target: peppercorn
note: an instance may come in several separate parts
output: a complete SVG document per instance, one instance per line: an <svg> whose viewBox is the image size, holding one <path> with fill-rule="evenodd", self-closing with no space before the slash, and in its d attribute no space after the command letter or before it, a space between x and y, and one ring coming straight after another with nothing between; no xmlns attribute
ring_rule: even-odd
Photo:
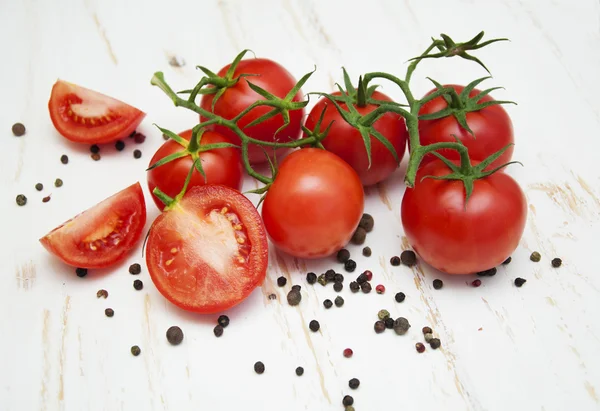
<svg viewBox="0 0 600 411"><path fill-rule="evenodd" d="M339 282L335 282L333 287L335 292L341 292L343 288L343 283Z"/></svg>
<svg viewBox="0 0 600 411"><path fill-rule="evenodd" d="M293 285L291 288L291 290L294 290L300 292L301 290L301 285L295 284L297 285Z"/></svg>
<svg viewBox="0 0 600 411"><path fill-rule="evenodd" d="M42 191L43 189L43 185L42 183L38 183L35 185L35 189L38 191Z"/></svg>
<svg viewBox="0 0 600 411"><path fill-rule="evenodd" d="M354 293L358 292L360 288L360 286L357 281L352 281L349 285L350 290Z"/></svg>
<svg viewBox="0 0 600 411"><path fill-rule="evenodd" d="M369 270L365 270L364 273L366 275L367 281L371 281L373 277L373 273Z"/></svg>
<svg viewBox="0 0 600 411"><path fill-rule="evenodd" d="M431 334L433 332L431 328L427 326L426 326L422 328L422 333L425 334Z"/></svg>
<svg viewBox="0 0 600 411"><path fill-rule="evenodd" d="M317 278L318 283L324 286L326 285L328 281L327 280L325 274L321 274L320 276L319 274L318 280Z"/></svg>
<svg viewBox="0 0 600 411"><path fill-rule="evenodd" d="M497 268L493 267L493 268L479 272L476 274L479 276L492 276L496 275L497 271Z"/></svg>
<svg viewBox="0 0 600 411"><path fill-rule="evenodd" d="M228 326L230 322L230 320L228 316L226 315L220 315L217 320L218 324L222 326L224 328Z"/></svg>
<svg viewBox="0 0 600 411"><path fill-rule="evenodd" d="M399 303L403 302L404 301L406 297L404 293L403 292L399 292L395 294L395 301Z"/></svg>
<svg viewBox="0 0 600 411"><path fill-rule="evenodd" d="M135 281L134 279L133 285L134 289L139 291L143 289L143 282L141 280L137 279Z"/></svg>
<svg viewBox="0 0 600 411"><path fill-rule="evenodd" d="M509 256L502 264L504 265L508 265L512 260L512 257Z"/></svg>
<svg viewBox="0 0 600 411"><path fill-rule="evenodd" d="M325 272L325 274L326 280L329 282L333 282L335 277L336 272L332 269L330 269Z"/></svg>
<svg viewBox="0 0 600 411"><path fill-rule="evenodd" d="M474 287L479 287L481 284L482 283L481 280L477 279L473 281L472 281L471 285Z"/></svg>
<svg viewBox="0 0 600 411"><path fill-rule="evenodd" d="M302 366L301 368L300 366L296 368L295 372L297 376L302 376L304 374L304 370Z"/></svg>
<svg viewBox="0 0 600 411"><path fill-rule="evenodd" d="M424 333L424 338L427 343L428 343L434 338L432 333L426 333L425 335Z"/></svg>
<svg viewBox="0 0 600 411"><path fill-rule="evenodd" d="M378 294L382 294L385 293L385 286L381 284L380 284L376 286L376 291Z"/></svg>
<svg viewBox="0 0 600 411"><path fill-rule="evenodd" d="M219 324L214 327L213 332L216 337L220 337L223 335L224 329L220 324Z"/></svg>
<svg viewBox="0 0 600 411"><path fill-rule="evenodd" d="M337 272L334 276L334 282L340 282L340 283L344 281L344 276L342 274L338 273Z"/></svg>
<svg viewBox="0 0 600 411"><path fill-rule="evenodd" d="M138 263L133 263L135 264L131 264L129 268L129 273L133 275L137 275L141 273L141 265Z"/></svg>
<svg viewBox="0 0 600 411"><path fill-rule="evenodd" d="M106 290L102 289L101 289L99 290L98 290L96 295L98 299L102 297L106 299L108 296L108 292Z"/></svg>
<svg viewBox="0 0 600 411"><path fill-rule="evenodd" d="M407 266L414 266L416 263L416 254L411 250L406 250L401 253L400 258L402 263Z"/></svg>
<svg viewBox="0 0 600 411"><path fill-rule="evenodd" d="M366 246L368 247L364 247L362 251L363 256L368 257L370 257L372 255L372 251L370 247Z"/></svg>
<svg viewBox="0 0 600 411"><path fill-rule="evenodd" d="M344 409L344 411L355 411L355 408L352 406L346 406Z"/></svg>
<svg viewBox="0 0 600 411"><path fill-rule="evenodd" d="M27 197L25 196L26 195L20 194L16 196L16 202L18 206L24 206L27 202Z"/></svg>
<svg viewBox="0 0 600 411"><path fill-rule="evenodd" d="M136 132L134 135L134 139L135 143L140 144L141 144L145 141L146 137L146 136L140 133Z"/></svg>
<svg viewBox="0 0 600 411"><path fill-rule="evenodd" d="M68 156L63 154L60 158L61 163L64 164L68 164L69 160Z"/></svg>
<svg viewBox="0 0 600 411"><path fill-rule="evenodd" d="M63 185L63 181L59 178L57 178L54 183L55 187L57 187L57 188L62 186Z"/></svg>
<svg viewBox="0 0 600 411"><path fill-rule="evenodd" d="M81 277L85 277L88 273L88 270L85 268L78 267L75 271L77 276L81 278Z"/></svg>
<svg viewBox="0 0 600 411"><path fill-rule="evenodd" d="M425 345L420 342L419 342L415 344L415 349L416 347L417 352L422 353L425 351Z"/></svg>
<svg viewBox="0 0 600 411"><path fill-rule="evenodd" d="M562 264L562 260L559 258L554 258L551 262L552 266L555 268L557 268L561 266Z"/></svg>
<svg viewBox="0 0 600 411"><path fill-rule="evenodd" d="M47 196L42 198L42 202L45 203L49 202L51 198L50 196Z"/></svg>
<svg viewBox="0 0 600 411"><path fill-rule="evenodd" d="M387 329L392 329L394 325L394 320L391 318L389 317L385 319L384 322Z"/></svg>
<svg viewBox="0 0 600 411"><path fill-rule="evenodd" d="M116 150L121 151L125 148L125 144L122 140L118 140L115 144L115 146Z"/></svg>
<svg viewBox="0 0 600 411"><path fill-rule="evenodd" d="M345 263L344 267L347 272L354 272L356 268L357 265L355 261L351 259L350 259Z"/></svg>
<svg viewBox="0 0 600 411"><path fill-rule="evenodd" d="M338 262L343 263L344 263L350 259L350 253L347 249L341 248L337 253L336 258Z"/></svg>
<svg viewBox="0 0 600 411"><path fill-rule="evenodd" d="M357 389L359 387L360 383L360 382L357 378L353 378L349 380L349 387L352 389Z"/></svg>
<svg viewBox="0 0 600 411"><path fill-rule="evenodd" d="M353 355L353 350L351 348L347 348L343 350L343 356L346 358L351 358Z"/></svg>
<svg viewBox="0 0 600 411"><path fill-rule="evenodd" d="M370 214L364 213L361 218L359 223L359 227L363 228L366 232L370 232L373 230L374 224L374 220L372 216Z"/></svg>
<svg viewBox="0 0 600 411"><path fill-rule="evenodd" d="M130 350L132 355L135 356L136 356L140 355L141 351L141 350L138 345L133 345Z"/></svg>
<svg viewBox="0 0 600 411"><path fill-rule="evenodd" d="M142 152L138 149L137 149L133 151L133 155L135 159L137 159L141 158L142 154Z"/></svg>
<svg viewBox="0 0 600 411"><path fill-rule="evenodd" d="M515 286L520 287L526 282L526 279L524 279L519 277L514 280L514 282Z"/></svg>
<svg viewBox="0 0 600 411"><path fill-rule="evenodd" d="M315 273L314 272L310 272L306 274L306 279L309 284L315 284L317 280L317 277Z"/></svg>
<svg viewBox="0 0 600 411"><path fill-rule="evenodd" d="M351 242L356 245L360 245L364 244L366 237L367 233L365 229L361 227L358 227L351 238Z"/></svg>
<svg viewBox="0 0 600 411"><path fill-rule="evenodd" d="M166 337L169 343L173 345L179 345L183 340L184 336L183 332L180 327L176 326L172 326L167 330L166 335Z"/></svg>
<svg viewBox="0 0 600 411"><path fill-rule="evenodd" d="M441 341L437 338L432 338L429 342L430 346L432 349L436 349L440 347L441 345Z"/></svg>
<svg viewBox="0 0 600 411"><path fill-rule="evenodd" d="M393 266L399 266L401 263L401 258L397 256L393 256L390 260L390 264Z"/></svg>
<svg viewBox="0 0 600 411"><path fill-rule="evenodd" d="M25 126L21 123L14 123L12 127L12 132L14 136L19 137L24 135L26 131L26 130Z"/></svg>
<svg viewBox="0 0 600 411"><path fill-rule="evenodd" d="M333 302L329 299L325 299L323 302L324 307L327 309L331 308L333 306Z"/></svg>
<svg viewBox="0 0 600 411"><path fill-rule="evenodd" d="M434 289L438 290L442 288L443 286L443 281L439 279L435 279L433 282L433 285Z"/></svg>
<svg viewBox="0 0 600 411"><path fill-rule="evenodd" d="M341 296L337 296L334 301L336 307L341 307L343 306L345 301L344 300Z"/></svg>
<svg viewBox="0 0 600 411"><path fill-rule="evenodd" d="M96 144L94 144L90 146L90 152L94 154L99 153L100 149L100 147Z"/></svg>
<svg viewBox="0 0 600 411"><path fill-rule="evenodd" d="M265 368L264 364L260 361L259 361L254 364L254 371L258 374L263 374L265 370Z"/></svg>
<svg viewBox="0 0 600 411"><path fill-rule="evenodd" d="M320 329L320 325L318 321L316 320L311 320L309 324L309 327L311 331L316 332Z"/></svg>
<svg viewBox="0 0 600 411"><path fill-rule="evenodd" d="M363 272L357 277L356 281L358 284L362 284L368 281L368 279L367 275Z"/></svg>
<svg viewBox="0 0 600 411"><path fill-rule="evenodd" d="M378 312L378 318L381 320L385 320L385 319L390 317L390 314L388 310L384 309L383 309Z"/></svg>
<svg viewBox="0 0 600 411"><path fill-rule="evenodd" d="M106 308L105 311L105 315L110 318L114 316L114 310L111 308Z"/></svg>
<svg viewBox="0 0 600 411"><path fill-rule="evenodd" d="M347 395L343 397L343 401L342 402L344 406L349 406L353 405L354 401L353 397Z"/></svg>
<svg viewBox="0 0 600 411"><path fill-rule="evenodd" d="M287 300L289 305L293 306L297 306L301 301L302 297L300 292L296 289L292 289L287 295Z"/></svg>
<svg viewBox="0 0 600 411"><path fill-rule="evenodd" d="M408 331L411 326L409 322L406 318L402 317L398 317L394 322L394 326L393 327L395 332L399 335L404 335Z"/></svg>
<svg viewBox="0 0 600 411"><path fill-rule="evenodd" d="M273 293L272 293L268 295L268 299L270 300L274 300L277 299L277 295Z"/></svg>
<svg viewBox="0 0 600 411"><path fill-rule="evenodd" d="M377 334L384 332L386 328L385 325L384 321L379 320L374 323L374 329Z"/></svg>
<svg viewBox="0 0 600 411"><path fill-rule="evenodd" d="M162 135L164 140L169 140L170 137L166 134L163 133Z"/></svg>
<svg viewBox="0 0 600 411"><path fill-rule="evenodd" d="M360 286L363 293L367 294L371 292L372 288L371 284L368 282L366 282L360 285Z"/></svg>
<svg viewBox="0 0 600 411"><path fill-rule="evenodd" d="M282 287L286 285L287 281L287 279L285 277L281 276L277 278L277 283L279 287Z"/></svg>
<svg viewBox="0 0 600 411"><path fill-rule="evenodd" d="M92 154L91 153L91 158L95 161L99 161L101 158L100 154L96 153Z"/></svg>
<svg viewBox="0 0 600 411"><path fill-rule="evenodd" d="M541 259L541 254L539 252L535 251L530 255L530 260L534 262L539 262Z"/></svg>

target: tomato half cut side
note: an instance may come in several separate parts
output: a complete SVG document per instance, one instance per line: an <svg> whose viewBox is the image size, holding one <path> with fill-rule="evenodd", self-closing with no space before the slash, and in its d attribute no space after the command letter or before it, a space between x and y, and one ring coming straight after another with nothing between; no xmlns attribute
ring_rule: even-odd
<svg viewBox="0 0 600 411"><path fill-rule="evenodd" d="M146 211L145 202L141 186L138 182L104 200L62 224L39 240L45 248L65 263L72 266L86 268L101 268L111 266L124 258L140 239L146 220Z"/></svg>
<svg viewBox="0 0 600 411"><path fill-rule="evenodd" d="M194 186L173 208L163 212L154 222L147 241L146 258L149 273L154 284L164 297L182 309L202 313L214 313L233 307L245 299L265 278L268 260L268 248L265 230L261 218L253 204L237 190L221 185Z"/></svg>
<svg viewBox="0 0 600 411"><path fill-rule="evenodd" d="M136 130L146 114L134 107L114 98L86 88L59 79L53 86L48 106L51 119L57 131L68 140L79 143L92 144L100 144L112 142L126 137Z"/></svg>

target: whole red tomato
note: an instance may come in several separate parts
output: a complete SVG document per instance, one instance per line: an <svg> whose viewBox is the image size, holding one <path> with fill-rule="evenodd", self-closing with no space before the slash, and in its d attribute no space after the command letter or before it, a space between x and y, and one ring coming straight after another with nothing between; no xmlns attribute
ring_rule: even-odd
<svg viewBox="0 0 600 411"><path fill-rule="evenodd" d="M347 244L359 223L364 207L364 191L358 175L347 163L333 153L321 149L305 148L292 153L282 161L274 182L267 193L263 204L262 215L266 230L274 245L293 256L303 258L319 258L331 255Z"/></svg>
<svg viewBox="0 0 600 411"><path fill-rule="evenodd" d="M527 211L526 199L520 187L508 174L498 172L479 180L475 180L472 194L465 208L465 189L463 183L457 180L438 180L427 178L421 181L424 176L442 176L450 173L449 168L439 160L434 160L421 167L418 173L415 187L406 191L403 198L401 208L401 218L406 236L410 244L424 261L441 271L451 274L470 274L486 270L501 264L516 249L524 230Z"/></svg>
<svg viewBox="0 0 600 411"><path fill-rule="evenodd" d="M243 176L239 152L236 148L228 148L211 149L198 154L206 176L206 180L197 170L193 172L188 188L210 184L221 184L239 190L242 184ZM152 169L147 172L148 187L151 194L156 186L173 199L182 189L186 178L195 161L190 154ZM173 140L169 140L158 149L150 161L150 166L167 156L178 152L185 151L185 148ZM229 139L216 132L206 130L201 139L201 146L218 143L232 143ZM192 135L192 130L185 130L178 135L189 141ZM162 210L166 206L152 193L155 204Z"/></svg>
<svg viewBox="0 0 600 411"><path fill-rule="evenodd" d="M333 121L331 128L322 143L327 150L336 154L349 164L358 174L363 184L367 186L375 184L384 180L397 169L398 164L389 150L378 140L371 135L371 165L370 169L364 141L359 131L343 119L331 101L324 97L318 101L309 114L305 125L309 130L313 130L323 111L326 110L321 124L321 132ZM404 155L408 134L403 117L394 113L386 113L374 123L374 128L390 142L396 151L399 161ZM362 116L375 110L378 106L373 104L367 104L363 107L354 106ZM393 101L387 96L376 91L372 95L373 99L388 101ZM346 103L340 102L340 107L348 111ZM338 95L342 93L336 92L331 95Z"/></svg>
<svg viewBox="0 0 600 411"><path fill-rule="evenodd" d="M240 78L237 84L227 89L215 103L214 113L226 119L232 119L253 103L264 98L250 88L247 80L279 98L284 98L295 86L296 80L284 67L273 61L261 58L241 60L234 73L234 78L244 73L257 75ZM259 140L273 142L273 141L286 142L297 139L300 135L302 118L304 114L303 109L289 111L290 123L276 135L276 131L285 124L283 117L279 114L257 125L246 128L248 124L272 110L270 106L261 106L255 108L239 120L238 125L249 137ZM263 150L260 146L249 144L249 159L252 164L258 164L268 162ZM238 136L228 128L224 126L214 125L214 130L228 137L237 144L241 143ZM205 94L201 100L201 107L208 111L213 111L211 107L213 102L214 94ZM231 65L227 65L218 72L218 76L224 76ZM301 101L303 95L299 90L292 101ZM278 149L275 154L282 155L286 150ZM268 153L272 153L273 149L265 148ZM208 120L201 116L201 121Z"/></svg>
<svg viewBox="0 0 600 411"><path fill-rule="evenodd" d="M474 136L462 127L453 115L434 120L419 120L420 141L423 146L439 142L455 142L454 134L468 149L470 158L474 161L481 161L514 141L512 122L506 111L499 103L479 110L466 113L466 121ZM419 115L431 114L447 108L448 104L443 97L438 97L422 106ZM502 165L510 161L513 154L513 147L511 146L494 162L487 169ZM439 153L450 159L460 159L456 150L440 150ZM461 85L444 85L444 87L453 87L459 95L465 89ZM495 100L488 94L480 99L479 104ZM423 160L422 165L435 158L432 154L427 154ZM473 97L482 91L473 88L468 97ZM426 94L429 95L438 89L433 89Z"/></svg>

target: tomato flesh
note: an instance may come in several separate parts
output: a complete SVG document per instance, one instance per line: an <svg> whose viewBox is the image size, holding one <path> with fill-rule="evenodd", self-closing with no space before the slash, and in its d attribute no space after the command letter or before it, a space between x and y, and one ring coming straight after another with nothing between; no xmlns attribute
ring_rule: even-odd
<svg viewBox="0 0 600 411"><path fill-rule="evenodd" d="M225 186L207 185L193 187L178 204L162 213L153 224L148 238L146 259L151 279L163 296L180 308L201 313L213 313L230 308L241 302L264 280L268 259L268 249L265 231L257 211L251 202L238 191Z"/></svg>
<svg viewBox="0 0 600 411"><path fill-rule="evenodd" d="M68 140L79 143L92 144L99 144L112 142L126 137L136 130L146 114L138 109L123 102L103 94L59 79L53 86L48 106L51 119L57 131Z"/></svg>
<svg viewBox="0 0 600 411"><path fill-rule="evenodd" d="M45 248L68 265L85 268L100 268L112 265L124 258L140 239L146 220L146 211L144 197L140 184L136 183L106 199L62 224L43 237L40 241Z"/></svg>

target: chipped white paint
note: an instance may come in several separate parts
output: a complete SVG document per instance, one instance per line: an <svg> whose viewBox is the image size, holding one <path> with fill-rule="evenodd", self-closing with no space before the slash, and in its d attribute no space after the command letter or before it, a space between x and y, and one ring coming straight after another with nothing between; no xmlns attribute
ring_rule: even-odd
<svg viewBox="0 0 600 411"><path fill-rule="evenodd" d="M361 388L353 393L357 410L583 410L600 410L600 322L600 283L596 258L600 221L600 173L596 167L600 144L600 83L596 80L600 67L600 3L594 0L414 1L286 0L132 1L68 0L61 2L0 0L0 76L4 79L0 139L1 223L4 241L0 251L0 410L9 410L277 410L339 410L351 377L361 378ZM399 72L407 59L422 51L431 35L447 32L460 40L484 28L490 36L505 36L512 39L480 54L495 76L488 84L506 86L494 96L519 102L509 108L517 138L515 157L526 165L507 170L521 183L530 204L527 231L510 264L476 290L467 285L473 278L443 276L428 267L391 267L388 259L405 247L398 212L404 190L401 173L368 191L366 210L376 216L376 229L367 237L374 256L363 258L358 247L351 248L360 270L373 269L375 283L385 283L388 294L352 295L346 287L344 308L323 310L322 300L336 297L332 289L305 284L306 271L322 272L335 263L298 261L272 252L268 280L242 304L228 312L232 322L220 340L211 334L217 316L201 317L186 313L165 302L143 270L144 292L135 291L126 266L142 259L139 247L122 267L94 272L82 279L44 252L37 239L62 221L137 180L144 181L147 161L162 141L152 122L180 131L191 126L196 117L175 108L149 81L153 71L162 70L176 89L189 87L201 75L193 68L198 63L217 70L243 47L280 62L297 77L318 66L305 91L329 91L341 78L341 65L354 76L369 70ZM122 154L104 147L101 162L90 161L88 149L67 143L55 133L46 110L50 89L57 77L79 83L139 106L149 114L140 130L148 135L141 161L132 159L132 142ZM463 83L486 74L476 66L462 61L445 60L425 63L414 75L413 89L418 96L430 88L426 75L443 82ZM380 308L408 317L413 327L406 336L375 335L371 327ZM424 325L433 326L444 347L418 356L413 348ZM172 348L164 337L167 328L176 323L186 332L183 345ZM294 282L302 285L303 301L299 307L288 307L284 298ZM18 120L27 126L26 137L13 138L9 127ZM259 359L267 365L266 374L256 377L251 366ZM28 195L28 206L19 209L12 200L19 192ZM527 259L533 249L543 253L543 261L536 265ZM402 290L408 295L403 305L393 302L393 293ZM318 334L307 330L311 318L322 322ZM565 263L560 269L552 269L549 260L558 255ZM437 292L430 284L435 277L443 278L445 287ZM511 286L516 275L528 278L522 289ZM279 289L275 279L282 274L288 278L287 286ZM168 62L175 55L187 64L173 68ZM108 300L95 298L100 287L109 290ZM143 354L133 358L128 349L137 343ZM384 83L384 92L399 98L399 91ZM351 360L341 356L347 346L356 352ZM72 160L65 167L58 159L65 152ZM103 316L107 306L116 310L113 319ZM148 201L149 222L158 214ZM304 366L304 377L295 377L295 367ZM42 194L33 189L37 181L46 186ZM62 188L52 186L58 176L65 181ZM42 205L41 197L51 194L53 200ZM245 189L255 188L255 183L247 179Z"/></svg>

